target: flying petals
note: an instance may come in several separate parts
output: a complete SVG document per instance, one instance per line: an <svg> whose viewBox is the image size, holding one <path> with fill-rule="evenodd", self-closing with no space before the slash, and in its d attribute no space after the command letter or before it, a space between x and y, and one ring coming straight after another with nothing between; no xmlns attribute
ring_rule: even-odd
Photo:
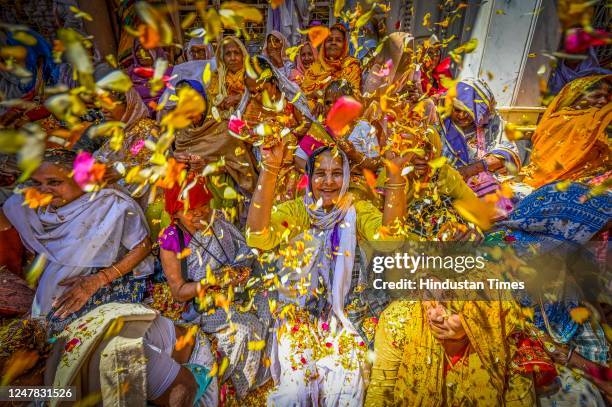
<svg viewBox="0 0 612 407"><path fill-rule="evenodd" d="M334 104L327 115L326 124L336 136L344 135L348 130L348 125L360 116L363 109L363 105L355 99L349 96L341 96Z"/></svg>
<svg viewBox="0 0 612 407"><path fill-rule="evenodd" d="M53 199L53 195L49 194L40 193L36 188L31 187L24 190L24 202L29 208L34 209L46 206L50 204Z"/></svg>
<svg viewBox="0 0 612 407"><path fill-rule="evenodd" d="M330 31L328 27L322 26L314 26L308 29L308 36L310 41L315 48L322 44L329 35Z"/></svg>

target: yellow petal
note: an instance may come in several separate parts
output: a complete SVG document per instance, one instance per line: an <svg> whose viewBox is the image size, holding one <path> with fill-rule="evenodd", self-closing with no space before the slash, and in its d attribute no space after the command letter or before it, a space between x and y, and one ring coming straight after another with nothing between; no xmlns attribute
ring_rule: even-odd
<svg viewBox="0 0 612 407"><path fill-rule="evenodd" d="M210 82L212 73L211 72L210 63L207 63L205 68L203 72L203 82L205 86L209 86L208 85Z"/></svg>
<svg viewBox="0 0 612 407"><path fill-rule="evenodd" d="M428 162L428 165L433 169L437 169L442 167L446 163L447 159L446 157L438 157Z"/></svg>
<svg viewBox="0 0 612 407"><path fill-rule="evenodd" d="M248 350L252 350L257 351L264 349L266 342L263 340L259 340L261 341L252 341L248 342L247 346Z"/></svg>
<svg viewBox="0 0 612 407"><path fill-rule="evenodd" d="M573 320L577 323L579 324L583 324L590 316L590 312L588 308L584 307L577 307L571 310L570 311L570 315L572 319Z"/></svg>
<svg viewBox="0 0 612 407"><path fill-rule="evenodd" d="M128 91L132 87L132 83L130 78L127 74L120 70L115 70L106 75L95 83L101 88L107 90L124 93Z"/></svg>
<svg viewBox="0 0 612 407"><path fill-rule="evenodd" d="M45 254L41 253L35 259L30 267L26 273L26 281L29 287L33 288L35 287L40 276L44 270L46 263L47 259Z"/></svg>

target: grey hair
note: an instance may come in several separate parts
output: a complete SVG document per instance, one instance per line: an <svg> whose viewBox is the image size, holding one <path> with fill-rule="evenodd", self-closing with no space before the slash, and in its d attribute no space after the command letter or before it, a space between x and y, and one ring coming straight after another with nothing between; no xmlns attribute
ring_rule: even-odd
<svg viewBox="0 0 612 407"><path fill-rule="evenodd" d="M77 155L77 153L71 150L64 149L58 148L60 149L50 149L46 150L43 156L43 162L53 164L62 168L69 170L73 170L73 165Z"/></svg>

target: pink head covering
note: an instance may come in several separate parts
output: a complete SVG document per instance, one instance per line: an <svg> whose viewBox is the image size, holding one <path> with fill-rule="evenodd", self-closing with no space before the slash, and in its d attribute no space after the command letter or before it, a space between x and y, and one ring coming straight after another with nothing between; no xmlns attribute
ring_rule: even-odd
<svg viewBox="0 0 612 407"><path fill-rule="evenodd" d="M303 64L301 56L301 49L300 51L296 57L296 69L303 75L306 69ZM318 58L318 51L316 47L314 47L310 41L305 41L300 45L303 47L310 47L313 53L315 62Z"/></svg>

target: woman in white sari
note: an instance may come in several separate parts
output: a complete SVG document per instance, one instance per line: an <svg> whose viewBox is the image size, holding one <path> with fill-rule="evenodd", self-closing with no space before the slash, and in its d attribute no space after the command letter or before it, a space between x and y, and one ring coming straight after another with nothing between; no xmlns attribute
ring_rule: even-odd
<svg viewBox="0 0 612 407"><path fill-rule="evenodd" d="M364 352L370 339L368 323L377 310L376 299L366 299L358 288L362 283L362 272L366 263L358 242L378 240L382 225L392 227L397 219L403 216L405 205L405 180L399 173L390 175L388 183L385 210L383 214L367 201L354 201L348 191L350 168L345 153L325 146L312 154L307 165L307 172L310 182L305 197L282 203L272 210L275 185L285 146L281 143L269 149L262 149L263 166L248 214L247 244L259 249L269 250L281 245L279 258L276 263L280 281L278 307L282 316L277 322L273 341L271 371L277 387L268 399L268 406L348 405L361 406L365 387L362 373ZM398 157L391 160L398 168L404 167L408 157ZM285 219L291 219L290 226Z"/></svg>
<svg viewBox="0 0 612 407"><path fill-rule="evenodd" d="M67 150L50 150L45 154L43 162L31 177L38 193L52 195L49 207L33 209L24 204L24 196L19 194L9 198L3 207L4 215L17 230L26 248L39 256L43 269L37 288L32 311L33 316L48 317L50 324L50 334L61 330L65 325L98 305L112 301L129 302L140 302L144 296L145 284L142 278L152 273L152 258L147 258L151 247L147 225L141 209L131 198L114 189L104 189L96 193L84 193L70 175L76 154Z"/></svg>

